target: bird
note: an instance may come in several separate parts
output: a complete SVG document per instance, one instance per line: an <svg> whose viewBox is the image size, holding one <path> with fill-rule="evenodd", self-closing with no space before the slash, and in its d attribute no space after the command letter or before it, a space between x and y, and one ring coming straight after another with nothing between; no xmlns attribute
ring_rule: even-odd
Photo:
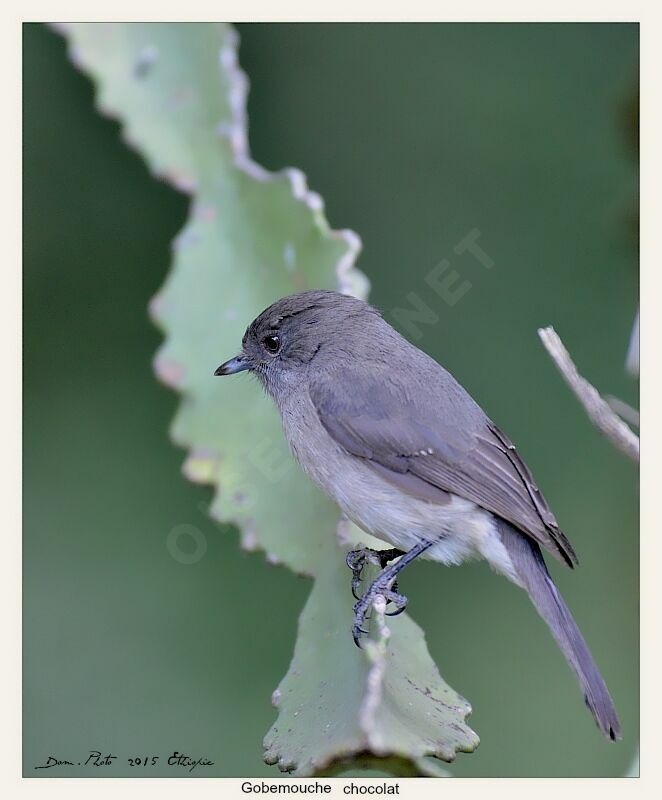
<svg viewBox="0 0 662 800"><path fill-rule="evenodd" d="M213 374L222 377L247 370L256 377L277 406L290 450L302 469L360 529L392 546L381 551L363 547L347 554L355 597L352 635L359 646L374 600L381 594L394 616L404 610L408 599L399 592L398 577L403 568L419 557L454 566L471 559L485 559L495 571L526 591L577 678L587 706L601 732L610 740L622 738L621 724L605 682L576 623L548 572L542 550L572 569L578 564L577 555L513 443L447 370L395 330L376 308L361 299L329 290L308 290L280 298L259 314L246 328L240 353L219 366ZM382 570L363 595L356 595L367 562L378 564Z"/></svg>

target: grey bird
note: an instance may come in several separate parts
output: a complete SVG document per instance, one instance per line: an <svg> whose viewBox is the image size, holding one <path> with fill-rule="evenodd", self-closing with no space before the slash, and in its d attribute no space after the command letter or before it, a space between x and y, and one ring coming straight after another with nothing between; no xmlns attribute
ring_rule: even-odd
<svg viewBox="0 0 662 800"><path fill-rule="evenodd" d="M218 376L248 370L256 376L278 407L288 445L301 467L358 527L394 547L385 551L357 550L347 555L355 595L366 560L379 564L383 570L355 605L353 635L357 644L376 595L382 595L398 614L408 601L397 590L397 574L418 555L451 565L482 557L497 571L525 590L547 625L579 682L586 703L603 735L613 740L621 738L621 726L606 685L575 622L547 570L540 547L571 568L578 562L574 551L512 442L491 420L448 371L401 336L372 306L358 299L331 291L313 290L282 298L263 311L246 329L240 354L215 369Z"/></svg>

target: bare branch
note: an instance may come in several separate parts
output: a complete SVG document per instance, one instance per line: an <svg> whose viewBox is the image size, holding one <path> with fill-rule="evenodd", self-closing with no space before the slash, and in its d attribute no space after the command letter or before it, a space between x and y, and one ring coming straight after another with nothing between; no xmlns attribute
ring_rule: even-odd
<svg viewBox="0 0 662 800"><path fill-rule="evenodd" d="M610 395L606 395L604 399L612 409L614 411L627 423L631 426L638 428L640 427L640 415L638 411L617 397Z"/></svg>
<svg viewBox="0 0 662 800"><path fill-rule="evenodd" d="M634 461L639 462L639 439L632 431L618 416L590 383L580 375L568 352L552 326L538 330L539 337L563 377L583 407L592 423L612 444Z"/></svg>
<svg viewBox="0 0 662 800"><path fill-rule="evenodd" d="M626 371L634 377L638 377L640 368L640 319L639 310L637 313L630 338L626 360Z"/></svg>

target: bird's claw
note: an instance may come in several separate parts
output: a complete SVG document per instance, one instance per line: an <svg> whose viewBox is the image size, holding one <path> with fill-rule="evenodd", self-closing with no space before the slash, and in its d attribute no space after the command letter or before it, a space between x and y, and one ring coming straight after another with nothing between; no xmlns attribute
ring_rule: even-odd
<svg viewBox="0 0 662 800"><path fill-rule="evenodd" d="M383 550L376 550L368 547L350 551L346 557L346 562L352 573L352 582L351 587L354 598L359 600L361 595L357 594L362 578L362 574L367 562L383 569L387 566L389 562L404 554L401 550L394 548Z"/></svg>
<svg viewBox="0 0 662 800"><path fill-rule="evenodd" d="M408 598L405 596L398 593L396 589L397 584L396 582L386 596L387 604L392 602L395 606L395 610L391 611L385 611L385 615L392 617L399 615L405 610L408 603Z"/></svg>
<svg viewBox="0 0 662 800"><path fill-rule="evenodd" d="M353 578L352 580L351 589L353 597L357 600L360 600L361 595L356 593L361 584L360 578Z"/></svg>
<svg viewBox="0 0 662 800"><path fill-rule="evenodd" d="M356 625L352 626L352 634L355 645L360 648L361 647L360 640L362 635L367 635L368 631L365 630Z"/></svg>
<svg viewBox="0 0 662 800"><path fill-rule="evenodd" d="M360 647L360 636L366 633L362 626L369 617L369 611L378 596L384 597L385 606L392 602L395 606L395 611L383 612L388 616L395 616L403 612L407 604L407 598L398 592L397 576L405 567L434 544L433 540L424 540L415 545L406 553L396 548L390 550L376 551L367 548L350 552L347 557L347 563L353 573L352 590L355 597L364 564L367 559L377 559L382 567L381 572L354 606L354 620L352 632L355 643ZM389 566L384 565L397 558L397 562Z"/></svg>
<svg viewBox="0 0 662 800"><path fill-rule="evenodd" d="M375 550L371 548L362 548L348 552L346 562L352 573L351 591L357 601L354 606L354 623L352 629L352 634L355 644L360 647L360 640L362 635L367 635L368 631L363 627L369 617L371 607L378 595L383 596L387 604L393 603L396 610L385 612L387 616L395 616L403 612L407 604L407 598L399 594L397 579L389 576L379 575L363 595L359 594L363 571L367 563L378 566L385 571L389 562L403 555L403 551L396 548L385 550Z"/></svg>
<svg viewBox="0 0 662 800"><path fill-rule="evenodd" d="M373 603L378 596L382 596L387 603L395 603L395 611L385 612L386 616L397 616L405 610L408 602L407 598L394 590L395 582L392 587L388 587L389 581L382 581L378 578L354 606L354 622L352 628L352 634L355 644L360 647L361 634L367 635L368 631L362 627L368 620Z"/></svg>

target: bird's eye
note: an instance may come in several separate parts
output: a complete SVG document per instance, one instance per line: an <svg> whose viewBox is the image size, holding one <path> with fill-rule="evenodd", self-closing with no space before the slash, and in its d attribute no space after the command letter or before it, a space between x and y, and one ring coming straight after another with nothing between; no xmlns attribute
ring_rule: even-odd
<svg viewBox="0 0 662 800"><path fill-rule="evenodd" d="M263 344L267 351L273 354L277 353L280 348L280 338L276 335L272 335L264 338L263 340Z"/></svg>

